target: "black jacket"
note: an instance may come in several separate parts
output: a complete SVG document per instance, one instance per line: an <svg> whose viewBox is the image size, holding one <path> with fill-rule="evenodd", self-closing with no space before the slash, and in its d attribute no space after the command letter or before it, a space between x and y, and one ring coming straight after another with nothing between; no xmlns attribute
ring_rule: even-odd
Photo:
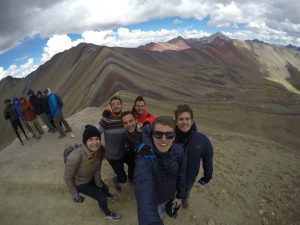
<svg viewBox="0 0 300 225"><path fill-rule="evenodd" d="M17 113L13 104L8 104L10 105L7 105L4 111L4 117L6 120L10 120L11 122L15 121L20 119L19 118Z"/></svg>
<svg viewBox="0 0 300 225"><path fill-rule="evenodd" d="M34 109L36 114L39 115L43 113L44 112L43 109L41 100L42 99L38 98L35 94L31 96L29 100L32 105Z"/></svg>

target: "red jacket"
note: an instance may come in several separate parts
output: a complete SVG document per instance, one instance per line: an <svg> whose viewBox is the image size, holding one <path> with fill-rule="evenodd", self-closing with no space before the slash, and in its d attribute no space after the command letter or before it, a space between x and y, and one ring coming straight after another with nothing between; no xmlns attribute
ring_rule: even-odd
<svg viewBox="0 0 300 225"><path fill-rule="evenodd" d="M147 110L148 109L145 109L143 114L141 115L136 111L134 107L132 108L132 112L135 118L137 119L138 123L144 124L145 122L150 124L151 126L152 124L155 119L155 115L150 114Z"/></svg>

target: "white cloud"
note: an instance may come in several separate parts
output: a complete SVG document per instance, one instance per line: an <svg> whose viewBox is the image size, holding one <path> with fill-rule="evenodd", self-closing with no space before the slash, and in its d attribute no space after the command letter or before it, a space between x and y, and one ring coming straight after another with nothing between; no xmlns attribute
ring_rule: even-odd
<svg viewBox="0 0 300 225"><path fill-rule="evenodd" d="M287 36L296 37L300 36L299 25L300 27L300 1L288 0L275 0L271 1L267 0L176 0L170 0L162 3L162 0L108 0L104 1L94 0L45 0L41 1L31 0L12 0L1 2L0 13L0 34L0 52L7 51L15 46L27 37L31 37L38 35L45 37L50 37L55 34L78 33L82 33L87 30L110 30L119 27L124 27L131 24L135 24L153 19L170 17L189 18L196 18L200 20L206 18L210 18L208 24L215 27L226 27L231 26L237 28L240 23L247 25L255 20L263 22L270 28L285 32Z"/></svg>
<svg viewBox="0 0 300 225"><path fill-rule="evenodd" d="M18 66L14 64L9 66L10 67L6 70L5 71L3 67L0 67L0 80L7 76L11 76L17 78L21 78L26 76L32 72L33 71L37 69L38 65L35 64L33 58L29 58L26 63L22 64Z"/></svg>

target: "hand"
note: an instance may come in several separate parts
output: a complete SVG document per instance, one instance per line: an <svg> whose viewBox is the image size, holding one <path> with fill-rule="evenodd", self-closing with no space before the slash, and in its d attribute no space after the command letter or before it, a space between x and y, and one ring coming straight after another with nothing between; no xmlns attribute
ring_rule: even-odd
<svg viewBox="0 0 300 225"><path fill-rule="evenodd" d="M176 198L174 198L173 203L177 204L176 205L176 207L177 207L181 206L182 202L182 199Z"/></svg>
<svg viewBox="0 0 300 225"><path fill-rule="evenodd" d="M199 181L197 182L202 185L207 185L209 183L209 179L208 181L205 177L201 177Z"/></svg>
<svg viewBox="0 0 300 225"><path fill-rule="evenodd" d="M86 199L84 197L78 194L74 197L73 198L73 202L76 203L84 203L82 202Z"/></svg>

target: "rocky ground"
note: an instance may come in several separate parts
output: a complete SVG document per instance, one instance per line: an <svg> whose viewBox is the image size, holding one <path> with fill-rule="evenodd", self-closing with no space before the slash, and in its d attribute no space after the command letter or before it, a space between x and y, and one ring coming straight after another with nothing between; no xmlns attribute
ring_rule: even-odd
<svg viewBox="0 0 300 225"><path fill-rule="evenodd" d="M214 174L213 179L208 186L193 189L191 195L191 204L189 209L180 209L178 217L174 219L165 217L164 222L167 225L175 224L216 225L295 225L300 224L300 160L299 149L289 148L263 138L245 134L214 129L202 126L202 131L208 135L214 145ZM121 201L114 203L109 203L109 207L114 211L121 214L124 218L119 222L109 222L104 219L95 201L89 198L82 204L74 204L63 179L64 164L62 155L65 147L81 141L81 136L85 123L95 124L99 120L101 113L100 108L87 108L68 119L73 129L72 135L62 139L57 139L58 133L46 133L40 140L32 139L22 147L17 139L10 145L0 152L0 193L1 197L0 214L2 225L42 225L76 224L85 225L112 224L133 225L137 224L136 205L134 195L134 187L124 183L122 192L117 193L113 187L111 179L113 175L112 169L105 160L103 167L103 177L112 192L119 195Z"/></svg>

